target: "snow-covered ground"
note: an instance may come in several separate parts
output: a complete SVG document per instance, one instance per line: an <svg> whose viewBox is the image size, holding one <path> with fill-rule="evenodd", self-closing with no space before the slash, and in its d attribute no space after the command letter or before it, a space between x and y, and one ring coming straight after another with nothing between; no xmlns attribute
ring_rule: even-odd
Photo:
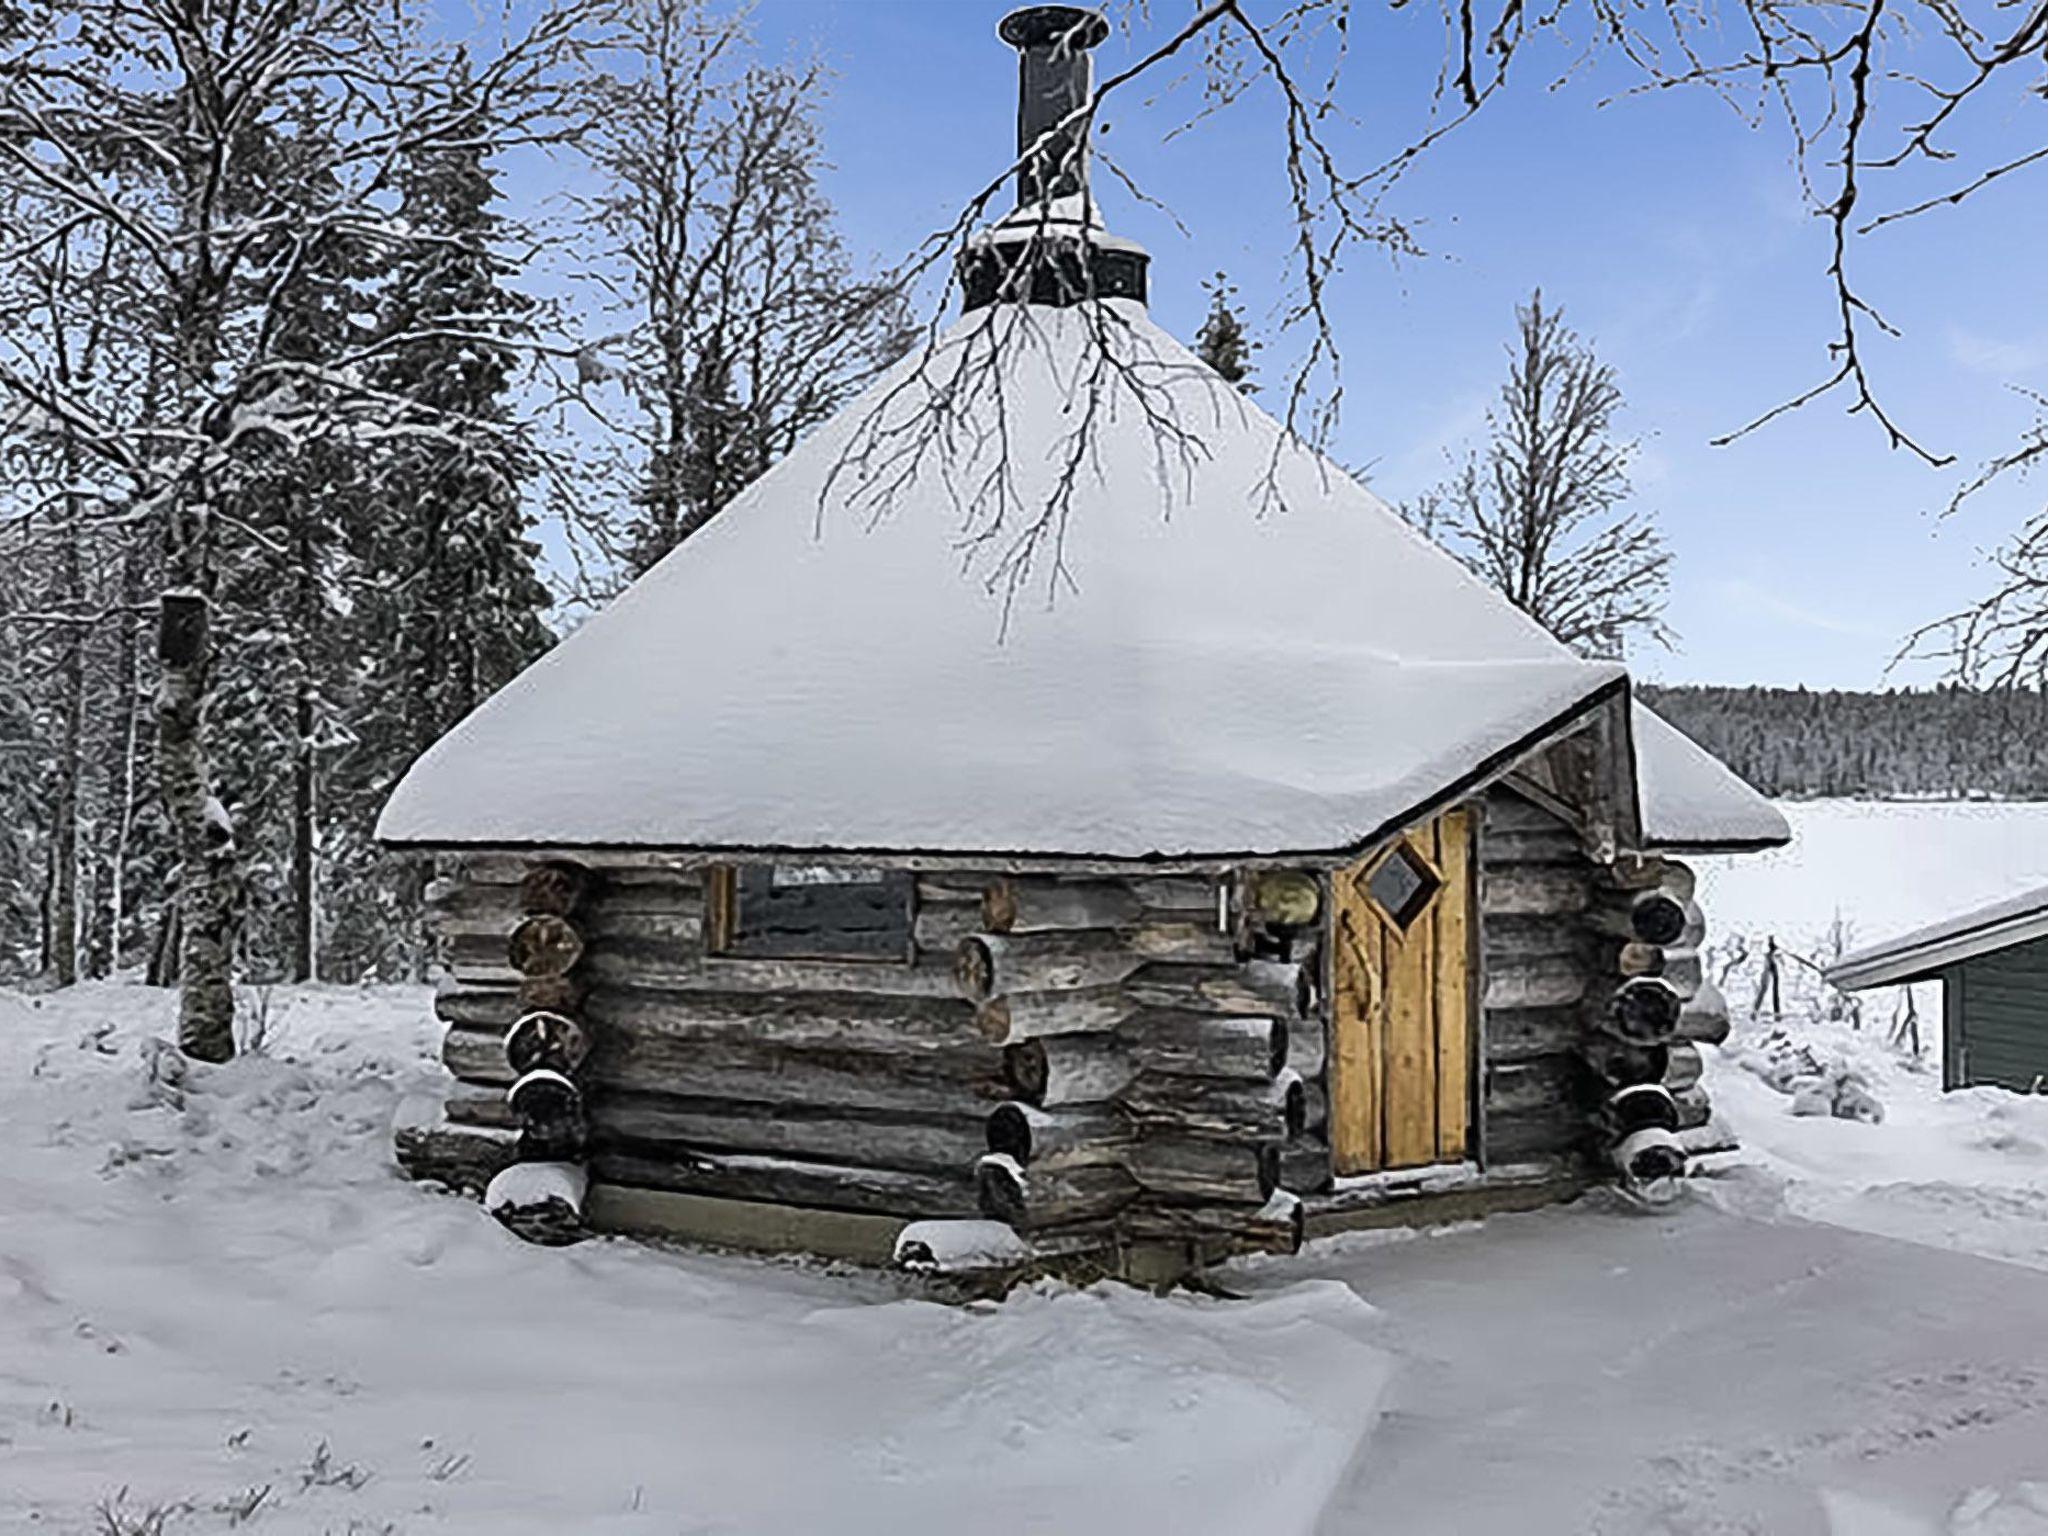
<svg viewBox="0 0 2048 1536"><path fill-rule="evenodd" d="M1891 1046L1904 988L1865 993L1859 1024L1797 960L1783 966L1783 1023L1764 1018L1740 1023L1728 1050L1709 1057L1709 1087L1715 1104L1737 1127L1745 1146L1744 1165L1772 1175L1764 1188L1794 1214L1867 1231L2048 1269L2048 1097L2025 1097L1990 1088L1941 1093L1939 984L1914 987L1921 1025L1919 1055ZM2048 804L1817 802L1787 805L1796 841L1786 849L1748 858L1696 860L1717 964L1748 951L1726 991L1740 1012L1755 1002L1756 959L1770 936L1793 952L1825 962L1841 934L1853 949L2048 881ZM1793 1116L1786 1098L1740 1064L1759 1055L1776 1030L1789 1045L1856 1071L1886 1108L1882 1125Z"/></svg>
<svg viewBox="0 0 2048 1536"><path fill-rule="evenodd" d="M1226 1274L1244 1300L1045 1288L964 1310L905 1298L885 1276L602 1242L559 1251L523 1247L471 1205L407 1185L389 1161L390 1115L437 1075L424 991L280 990L264 1053L218 1069L185 1066L165 1046L170 1000L138 987L90 987L42 998L0 993L0 1529L119 1536L192 1532L920 1532L1517 1533L1757 1532L1795 1536L2048 1536L2048 1100L1938 1092L1938 1070L1888 1048L1881 1018L1859 1033L1802 990L1785 1025L1801 1047L1859 1070L1888 1111L1882 1124L1805 1117L1740 1063L1771 1027L1747 1022L1709 1064L1714 1091L1749 1148L1666 1211L1645 1215L1611 1199L1422 1236L1342 1238ZM1804 841L1797 854L1705 874L1715 927L1812 945L1839 909L1866 939L2048 875L2048 807L1788 807Z"/></svg>

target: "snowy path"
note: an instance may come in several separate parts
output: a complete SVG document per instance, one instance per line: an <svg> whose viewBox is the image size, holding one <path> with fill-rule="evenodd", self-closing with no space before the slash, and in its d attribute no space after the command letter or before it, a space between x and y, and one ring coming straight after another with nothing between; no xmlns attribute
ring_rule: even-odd
<svg viewBox="0 0 2048 1536"><path fill-rule="evenodd" d="M1533 1536L1765 1533L1769 1536L1895 1536L2048 1532L2048 1503L2033 1513L2009 1490L2001 1507L1950 1521L1968 1493L2048 1479L2048 1274L1799 1221L1760 1223L1694 1203L1648 1217L1593 1198L1572 1209L1504 1219L1410 1241L1334 1240L1287 1267L1261 1263L1256 1280L1291 1283L1305 1274L1344 1280L1381 1310L1381 1342L1403 1360L1381 1427L1321 1527L1324 1536L1451 1536L1490 1530Z"/></svg>

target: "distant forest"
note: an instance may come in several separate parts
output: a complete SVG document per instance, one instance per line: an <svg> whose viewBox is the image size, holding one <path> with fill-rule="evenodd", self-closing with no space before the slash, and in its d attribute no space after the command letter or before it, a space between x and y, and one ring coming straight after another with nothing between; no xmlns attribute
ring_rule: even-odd
<svg viewBox="0 0 2048 1536"><path fill-rule="evenodd" d="M1974 796L2048 799L2048 698L2038 691L1996 693L1953 687L1923 691L1847 692L1751 687L1640 687L1640 698L1767 794L1790 797Z"/></svg>

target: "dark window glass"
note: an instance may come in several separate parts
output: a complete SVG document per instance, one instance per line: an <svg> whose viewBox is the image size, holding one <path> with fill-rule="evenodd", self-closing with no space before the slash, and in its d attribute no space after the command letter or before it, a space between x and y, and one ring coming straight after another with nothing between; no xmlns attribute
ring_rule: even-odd
<svg viewBox="0 0 2048 1536"><path fill-rule="evenodd" d="M1438 885L1438 880L1408 845L1397 843L1368 879L1368 890L1373 899L1396 925L1405 929L1425 910Z"/></svg>
<svg viewBox="0 0 2048 1536"><path fill-rule="evenodd" d="M724 953L734 956L903 960L910 956L913 879L908 872L860 868L786 865L739 867L732 883L734 910Z"/></svg>

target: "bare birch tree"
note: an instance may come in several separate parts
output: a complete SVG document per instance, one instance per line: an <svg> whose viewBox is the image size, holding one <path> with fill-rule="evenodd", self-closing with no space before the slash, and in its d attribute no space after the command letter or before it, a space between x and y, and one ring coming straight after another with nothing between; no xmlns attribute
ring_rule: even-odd
<svg viewBox="0 0 2048 1536"><path fill-rule="evenodd" d="M1497 406L1488 412L1489 442L1468 456L1449 480L1420 497L1403 515L1458 554L1473 571L1565 644L1589 656L1619 658L1631 638L1669 641L1662 618L1672 558L1650 513L1624 507L1631 493L1628 469L1637 445L1615 436L1622 395L1613 373L1543 300L1540 291L1517 309L1517 336L1509 349L1510 369Z"/></svg>
<svg viewBox="0 0 2048 1536"><path fill-rule="evenodd" d="M822 67L762 64L740 13L694 0L637 0L627 11L614 72L601 82L602 111L586 146L605 184L584 206L617 261L603 277L626 317L623 372L635 405L639 490L625 561L635 575L687 537L908 345L904 304L897 286L856 273L817 182L821 158L815 114L827 81Z"/></svg>

